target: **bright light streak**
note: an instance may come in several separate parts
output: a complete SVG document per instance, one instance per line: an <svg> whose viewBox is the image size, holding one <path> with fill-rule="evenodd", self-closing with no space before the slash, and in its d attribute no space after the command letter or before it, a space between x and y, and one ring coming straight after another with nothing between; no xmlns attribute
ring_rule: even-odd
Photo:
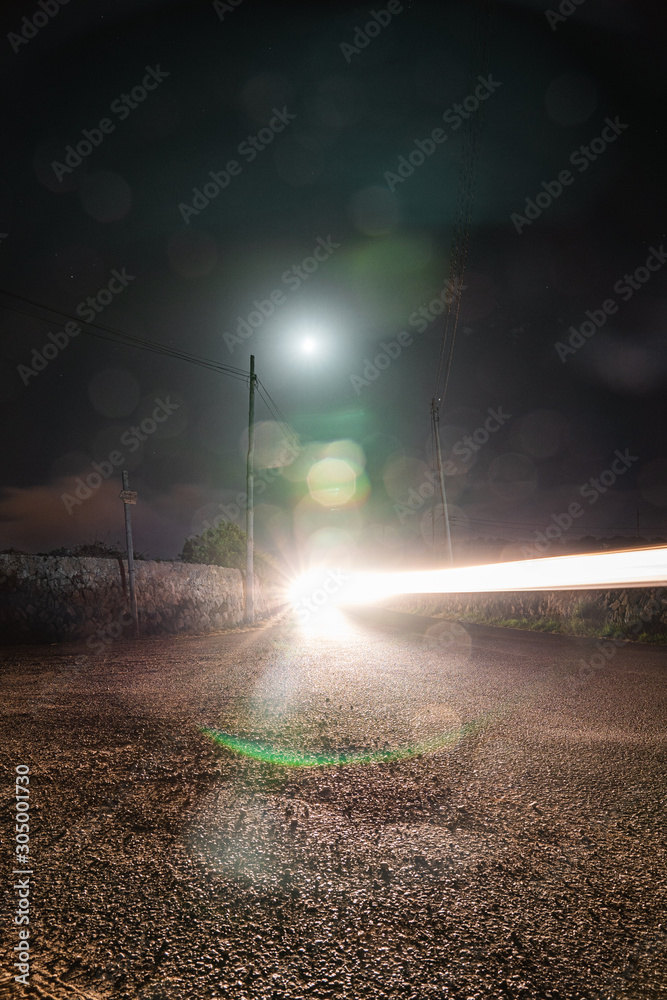
<svg viewBox="0 0 667 1000"><path fill-rule="evenodd" d="M351 580L331 600L339 604L364 604L403 594L470 593L643 587L665 584L667 580L667 546L658 548L627 550L619 552L558 557L449 569L392 573L359 572L351 575Z"/></svg>
<svg viewBox="0 0 667 1000"><path fill-rule="evenodd" d="M325 570L322 569L318 570L313 569L292 581L288 586L286 596L289 602L294 605L298 605L309 599L316 589L322 586L322 581L325 575Z"/></svg>

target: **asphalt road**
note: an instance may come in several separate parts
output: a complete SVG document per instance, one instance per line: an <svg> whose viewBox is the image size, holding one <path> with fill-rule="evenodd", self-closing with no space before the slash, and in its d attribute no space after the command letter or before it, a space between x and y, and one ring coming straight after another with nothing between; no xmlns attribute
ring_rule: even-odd
<svg viewBox="0 0 667 1000"><path fill-rule="evenodd" d="M209 637L120 641L95 658L81 645L13 647L2 652L2 826L7 862L2 887L3 997L82 998L235 998L370 997L584 1000L667 997L667 849L665 845L667 650L627 643L596 654L595 641L474 626L419 636L336 616L301 628L289 617ZM27 987L12 982L18 898L12 871L15 766L30 768L30 974Z"/></svg>

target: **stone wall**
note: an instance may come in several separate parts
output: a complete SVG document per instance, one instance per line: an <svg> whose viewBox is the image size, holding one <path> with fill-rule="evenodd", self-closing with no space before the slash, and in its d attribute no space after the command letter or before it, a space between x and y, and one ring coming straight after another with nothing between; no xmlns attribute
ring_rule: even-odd
<svg viewBox="0 0 667 1000"><path fill-rule="evenodd" d="M68 639L86 639L90 648L98 648L120 636L134 634L128 612L128 586L126 562L121 560L0 554L0 642L50 642ZM667 587L655 589L495 593L440 595L412 595L384 602L395 609L468 621L521 618L541 618L571 621L578 618L595 627L611 623L636 631L667 633ZM239 570L200 565L139 560L134 564L141 634L204 633L240 624L244 614L244 574ZM256 579L255 608L258 618L271 613L285 602L274 589L265 587Z"/></svg>
<svg viewBox="0 0 667 1000"><path fill-rule="evenodd" d="M592 626L615 624L626 628L630 633L633 629L653 633L665 633L667 629L667 586L660 588L630 588L622 590L579 590L532 592L512 592L440 595L411 595L384 602L387 606L406 611L417 611L422 614L440 616L466 621L478 621L498 619L543 618L561 621L582 620Z"/></svg>
<svg viewBox="0 0 667 1000"><path fill-rule="evenodd" d="M121 560L0 554L0 640L7 642L44 642L83 637L92 646L92 637L101 642L132 632L128 596L127 563ZM141 635L178 632L203 633L242 623L244 611L244 575L240 570L201 565L140 560L134 563ZM266 615L279 605L278 596L255 579L255 611L258 616Z"/></svg>

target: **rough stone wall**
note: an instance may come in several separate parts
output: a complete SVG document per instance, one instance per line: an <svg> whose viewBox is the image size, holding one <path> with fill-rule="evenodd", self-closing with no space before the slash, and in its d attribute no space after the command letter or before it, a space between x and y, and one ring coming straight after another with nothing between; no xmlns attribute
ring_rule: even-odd
<svg viewBox="0 0 667 1000"><path fill-rule="evenodd" d="M0 554L0 642L43 642L82 638L92 647L132 633L128 610L126 562L122 574L119 560ZM471 620L519 618L582 619L588 623L601 626L610 623L649 632L667 632L667 586L663 588L596 591L567 591L405 596L385 603L397 609ZM242 623L244 611L244 576L239 570L192 564L139 561L134 563L141 634L204 633ZM260 617L281 606L280 595L262 586L256 578L255 608Z"/></svg>
<svg viewBox="0 0 667 1000"><path fill-rule="evenodd" d="M129 615L127 564L113 559L38 556L6 554L0 556L0 639L6 642L41 642L75 638L107 640L132 633ZM178 632L202 633L242 623L244 610L244 574L239 570L212 566L140 560L134 563L141 635ZM278 603L277 597L255 579L255 610L258 615L269 613Z"/></svg>
<svg viewBox="0 0 667 1000"><path fill-rule="evenodd" d="M545 592L515 592L439 595L412 595L385 602L387 606L406 611L419 611L424 614L441 615L463 620L476 620L481 614L486 618L546 618L560 620L581 618L589 624L600 625L612 623L629 628L640 626L643 632L664 632L667 628L667 586L660 588L630 588L623 590L576 590Z"/></svg>

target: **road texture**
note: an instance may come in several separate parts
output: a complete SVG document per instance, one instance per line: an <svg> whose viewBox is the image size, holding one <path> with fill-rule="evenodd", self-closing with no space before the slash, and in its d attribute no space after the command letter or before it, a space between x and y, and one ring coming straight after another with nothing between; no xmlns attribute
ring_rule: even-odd
<svg viewBox="0 0 667 1000"><path fill-rule="evenodd" d="M358 997L560 1000L667 998L667 849L665 845L667 650L626 643L594 670L589 665L595 641L474 626L422 637L325 613L302 629L289 616L213 636L119 641L95 658L83 646L13 647L2 653L3 843L9 845L2 888L3 997L169 1000ZM30 977L28 987L12 982L16 900L12 873L14 780L16 765L30 767L31 817Z"/></svg>

